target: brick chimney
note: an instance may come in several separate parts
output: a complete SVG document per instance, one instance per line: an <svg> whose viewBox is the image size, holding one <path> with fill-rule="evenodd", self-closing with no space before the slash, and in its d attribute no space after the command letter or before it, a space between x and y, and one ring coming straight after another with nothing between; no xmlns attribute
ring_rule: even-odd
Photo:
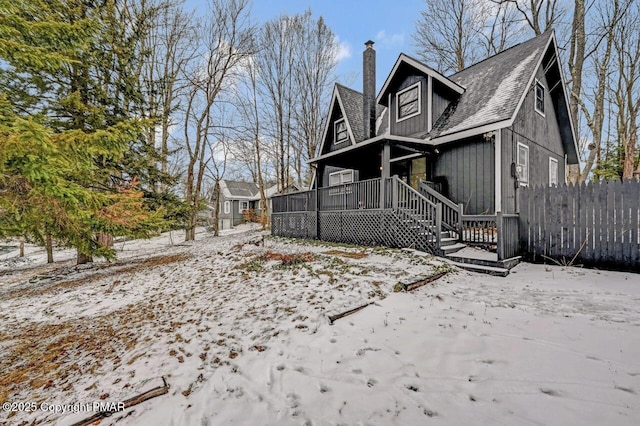
<svg viewBox="0 0 640 426"><path fill-rule="evenodd" d="M363 118L364 130L363 134L366 139L374 137L376 129L376 98L375 94L376 90L376 53L373 47L374 42L370 40L365 43L365 49L363 53Z"/></svg>

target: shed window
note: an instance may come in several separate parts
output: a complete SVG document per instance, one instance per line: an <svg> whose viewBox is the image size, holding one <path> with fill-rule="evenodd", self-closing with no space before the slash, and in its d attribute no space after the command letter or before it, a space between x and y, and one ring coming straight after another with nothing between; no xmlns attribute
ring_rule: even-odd
<svg viewBox="0 0 640 426"><path fill-rule="evenodd" d="M247 201L240 201L239 204L239 213L241 213L244 211L249 209L249 202Z"/></svg>
<svg viewBox="0 0 640 426"><path fill-rule="evenodd" d="M338 144L343 143L348 141L348 134L345 119L341 119L336 121L334 125L335 127L335 144Z"/></svg>
<svg viewBox="0 0 640 426"><path fill-rule="evenodd" d="M419 82L401 91L396 94L397 114L396 122L421 114L421 109L420 82Z"/></svg>
<svg viewBox="0 0 640 426"><path fill-rule="evenodd" d="M558 184L558 160L552 157L549 157L549 185L552 186L557 186Z"/></svg>
<svg viewBox="0 0 640 426"><path fill-rule="evenodd" d="M517 165L518 179L521 185L528 185L529 181L529 147L521 143L518 143L517 152Z"/></svg>
<svg viewBox="0 0 640 426"><path fill-rule="evenodd" d="M229 214L230 212L231 207L230 206L230 201L225 201L224 204L224 214Z"/></svg>
<svg viewBox="0 0 640 426"><path fill-rule="evenodd" d="M545 89L543 85L538 81L536 81L535 90L535 110L539 113L544 116L545 98Z"/></svg>

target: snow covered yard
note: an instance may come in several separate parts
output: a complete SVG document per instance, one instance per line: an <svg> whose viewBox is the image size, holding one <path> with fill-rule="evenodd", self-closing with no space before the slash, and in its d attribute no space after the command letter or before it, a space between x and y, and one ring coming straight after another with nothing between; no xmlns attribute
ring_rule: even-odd
<svg viewBox="0 0 640 426"><path fill-rule="evenodd" d="M102 424L188 425L243 424L640 424L640 275L526 264L518 265L506 279L457 271L410 293L393 293L397 282L409 283L432 273L443 260L411 251L339 246L266 237L264 245L255 245L262 234L251 231L215 238L202 231L195 242L172 244L168 236L118 245L118 262L84 267L72 266L72 252L56 253L57 264L47 267L39 250L30 251L26 260L17 260L14 253L0 254L0 401L59 404L119 402L142 392L164 375L171 387L168 393L103 420ZM37 421L67 425L91 416L93 412L57 413L38 411L0 414L0 421L9 424ZM329 326L326 317L369 302L376 303Z"/></svg>

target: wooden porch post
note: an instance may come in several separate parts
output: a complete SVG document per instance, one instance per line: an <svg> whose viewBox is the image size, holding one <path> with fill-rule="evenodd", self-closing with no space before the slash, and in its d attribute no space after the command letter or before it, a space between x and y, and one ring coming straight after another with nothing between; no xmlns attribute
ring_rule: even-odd
<svg viewBox="0 0 640 426"><path fill-rule="evenodd" d="M503 228L504 230L503 221L503 215L501 210L496 213L496 225L497 239L496 243L497 247L497 254L498 260L504 260L504 247Z"/></svg>
<svg viewBox="0 0 640 426"><path fill-rule="evenodd" d="M390 146L389 142L385 142L382 148L381 171L380 199L380 208L383 209L385 208L386 194L386 179L390 178Z"/></svg>

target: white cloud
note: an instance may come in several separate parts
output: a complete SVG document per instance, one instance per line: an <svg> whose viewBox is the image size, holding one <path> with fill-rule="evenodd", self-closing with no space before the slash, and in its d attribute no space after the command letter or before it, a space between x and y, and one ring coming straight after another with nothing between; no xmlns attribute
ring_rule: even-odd
<svg viewBox="0 0 640 426"><path fill-rule="evenodd" d="M340 41L339 37L336 36L336 40L335 40L337 45L336 56L336 61L339 62L352 56L351 50L351 46L348 42L344 41Z"/></svg>
<svg viewBox="0 0 640 426"><path fill-rule="evenodd" d="M405 33L397 33L388 35L385 30L380 30L376 36L376 43L381 47L385 48L398 47L404 45Z"/></svg>

